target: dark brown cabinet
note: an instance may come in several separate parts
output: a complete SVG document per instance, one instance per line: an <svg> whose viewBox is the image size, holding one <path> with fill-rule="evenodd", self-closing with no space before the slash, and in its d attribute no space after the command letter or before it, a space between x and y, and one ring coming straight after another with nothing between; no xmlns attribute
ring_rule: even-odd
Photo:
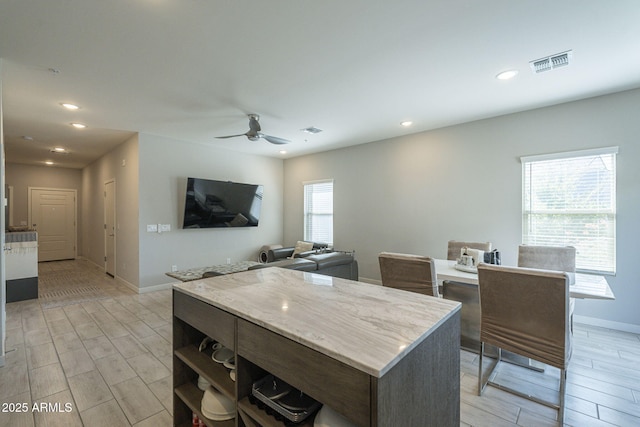
<svg viewBox="0 0 640 427"><path fill-rule="evenodd" d="M332 407L359 426L459 426L459 311L454 313L383 375L376 377L272 331L199 300L178 290L174 290L173 346L174 350L174 426L190 426L193 411L210 427L285 427L285 424L250 402L252 384L270 373L278 377L317 400ZM196 386L199 375L236 402L236 419L222 422L205 419L200 411L200 402L204 393ZM236 381L231 380L228 370L211 359L211 354L198 351L198 345L206 335L233 349L236 356ZM313 427L313 417L298 425Z"/></svg>

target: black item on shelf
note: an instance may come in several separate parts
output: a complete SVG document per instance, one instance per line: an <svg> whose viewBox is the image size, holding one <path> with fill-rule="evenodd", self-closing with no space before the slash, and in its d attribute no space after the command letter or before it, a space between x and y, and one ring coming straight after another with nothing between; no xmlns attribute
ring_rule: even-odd
<svg viewBox="0 0 640 427"><path fill-rule="evenodd" d="M305 420L319 409L321 404L299 390L295 389L273 375L269 375L254 383L252 387L252 396L257 399L258 408L262 402L266 406L265 411L278 419L278 415L293 423L299 423ZM273 399L266 396L278 396ZM286 390L290 391L282 393Z"/></svg>

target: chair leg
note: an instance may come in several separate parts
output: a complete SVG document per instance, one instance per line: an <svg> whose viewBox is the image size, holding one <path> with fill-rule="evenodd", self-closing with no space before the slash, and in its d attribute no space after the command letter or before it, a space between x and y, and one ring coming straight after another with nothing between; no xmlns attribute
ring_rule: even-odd
<svg viewBox="0 0 640 427"><path fill-rule="evenodd" d="M560 425L564 425L564 412L567 370L562 368L560 371L560 381L559 404L538 398L532 395L492 381L492 377L496 367L501 360L501 348L498 348L498 357L495 363L490 369L485 381L482 372L482 363L484 352L484 342L481 342L479 367L478 376L478 395L481 396L484 389L487 385L491 385L499 389L509 392L513 394L535 402L558 410L559 414L558 418Z"/></svg>
<svg viewBox="0 0 640 427"><path fill-rule="evenodd" d="M480 347L480 353L478 373L478 396L481 396L486 386L489 382L497 366L501 360L502 356L502 349L498 347L498 353L496 361L490 369L486 377L486 381L484 381L484 377L482 372L483 368L484 344L481 340Z"/></svg>
<svg viewBox="0 0 640 427"><path fill-rule="evenodd" d="M559 412L559 416L558 418L560 425L564 425L564 411L565 401L566 381L567 373L566 369L561 369L560 376L560 381Z"/></svg>
<svg viewBox="0 0 640 427"><path fill-rule="evenodd" d="M487 384L483 384L482 375L483 360L484 350L484 343L482 342L481 341L480 346L478 376L478 396L481 396L483 391L485 385Z"/></svg>

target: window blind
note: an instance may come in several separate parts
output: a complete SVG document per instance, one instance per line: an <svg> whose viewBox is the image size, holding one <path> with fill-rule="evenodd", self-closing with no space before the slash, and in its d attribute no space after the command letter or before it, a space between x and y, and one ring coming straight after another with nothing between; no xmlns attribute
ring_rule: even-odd
<svg viewBox="0 0 640 427"><path fill-rule="evenodd" d="M523 219L522 240L524 244L556 246L574 246L576 250L576 268L581 271L614 274L616 270L616 162L617 146L601 149L521 158L523 178Z"/></svg>
<svg viewBox="0 0 640 427"><path fill-rule="evenodd" d="M333 180L324 180L304 183L304 239L307 241L320 242L333 245Z"/></svg>

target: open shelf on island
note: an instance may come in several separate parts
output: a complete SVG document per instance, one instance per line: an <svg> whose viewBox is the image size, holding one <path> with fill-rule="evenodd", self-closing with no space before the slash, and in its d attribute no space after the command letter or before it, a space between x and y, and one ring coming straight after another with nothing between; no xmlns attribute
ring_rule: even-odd
<svg viewBox="0 0 640 427"><path fill-rule="evenodd" d="M175 388L175 393L189 408L192 411L209 427L235 427L235 419L220 421L211 420L204 416L201 411L201 403L204 392L202 391L195 385L190 383L185 383ZM184 424L188 426L192 424Z"/></svg>
<svg viewBox="0 0 640 427"><path fill-rule="evenodd" d="M175 350L175 355L182 361L199 375L200 375L215 388L230 398L235 400L235 384L230 378L228 369L224 367L221 363L214 362L211 357L210 352L200 352L195 345L189 345Z"/></svg>

